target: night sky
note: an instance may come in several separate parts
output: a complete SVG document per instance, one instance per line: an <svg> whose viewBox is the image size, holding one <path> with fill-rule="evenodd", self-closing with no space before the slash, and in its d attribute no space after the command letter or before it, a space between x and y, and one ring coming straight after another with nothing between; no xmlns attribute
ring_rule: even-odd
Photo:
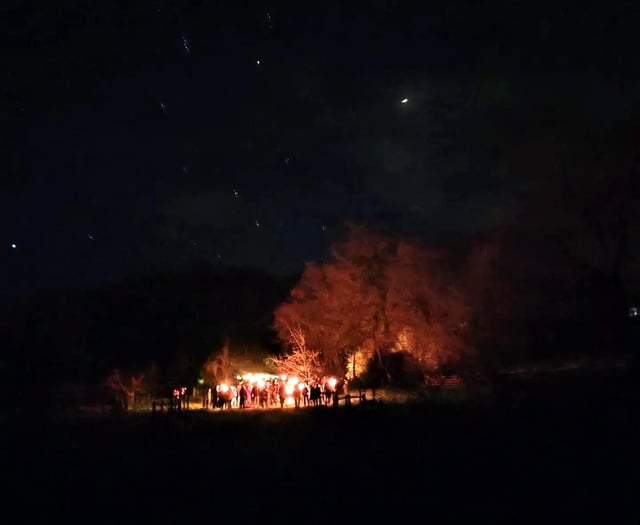
<svg viewBox="0 0 640 525"><path fill-rule="evenodd" d="M595 127L620 118L637 98L640 12L633 2L528 2L443 2L418 9L412 1L347 2L89 1L13 2L0 13L7 41L3 68L2 105L5 123L2 146L0 240L3 294L22 295L58 287L100 285L137 275L186 270L202 264L249 267L282 276L300 271L304 261L321 257L346 221L379 225L431 238L513 225L527 196L527 185L506 170L499 146L503 137L518 131L501 123L534 121L539 104L576 104Z"/></svg>

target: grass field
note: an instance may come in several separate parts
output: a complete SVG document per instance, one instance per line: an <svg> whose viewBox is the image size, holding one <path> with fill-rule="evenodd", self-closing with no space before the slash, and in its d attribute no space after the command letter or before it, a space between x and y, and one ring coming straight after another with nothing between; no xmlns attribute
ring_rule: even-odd
<svg viewBox="0 0 640 525"><path fill-rule="evenodd" d="M32 421L24 427L9 429L14 500L27 512L52 517L62 512L87 522L115 515L117 523L135 519L150 522L218 521L304 523L394 523L404 519L423 523L491 520L527 522L583 521L637 523L639 415L633 382L609 378L606 382L564 386L564 393L548 385L521 388L515 396L477 403L431 404L384 404L379 406L215 413L195 411L184 414L138 415L88 418L56 422Z"/></svg>

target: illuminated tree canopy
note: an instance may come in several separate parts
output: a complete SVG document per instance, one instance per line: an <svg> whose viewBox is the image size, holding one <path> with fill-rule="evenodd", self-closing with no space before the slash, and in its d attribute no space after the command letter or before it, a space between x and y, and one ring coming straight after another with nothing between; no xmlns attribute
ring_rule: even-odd
<svg viewBox="0 0 640 525"><path fill-rule="evenodd" d="M393 238L353 226L346 240L333 245L331 262L322 265L308 264L300 280L291 292L289 300L275 310L275 327L282 341L288 341L291 327L303 329L308 346L319 352L331 373L343 373L348 357L357 351L366 353L370 358L394 351L407 351L428 370L435 371L444 364L458 361L473 354L474 338L471 328L479 324L475 318L486 302L473 294L485 295L492 290L477 286L468 286L470 273L464 268L455 268L446 253L426 248L417 241ZM473 280L482 280L489 270L491 258L484 246L484 259L474 252L467 259L476 266Z"/></svg>

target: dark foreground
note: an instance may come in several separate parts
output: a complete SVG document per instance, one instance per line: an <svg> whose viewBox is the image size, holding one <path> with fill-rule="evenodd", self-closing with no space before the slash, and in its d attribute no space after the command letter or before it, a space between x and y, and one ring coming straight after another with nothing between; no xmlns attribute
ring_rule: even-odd
<svg viewBox="0 0 640 525"><path fill-rule="evenodd" d="M118 523L131 521L179 523L194 520L210 523L219 521L303 523L420 522L497 519L521 522L594 522L637 523L639 423L637 398L629 381L618 391L616 378L606 387L565 385L566 393L540 387L529 397L525 388L499 401L451 406L415 405L219 414L203 413L76 420L56 423L32 422L27 427L8 429L11 440L11 503L17 503L26 522L35 514L49 519L65 514L85 523L112 516Z"/></svg>

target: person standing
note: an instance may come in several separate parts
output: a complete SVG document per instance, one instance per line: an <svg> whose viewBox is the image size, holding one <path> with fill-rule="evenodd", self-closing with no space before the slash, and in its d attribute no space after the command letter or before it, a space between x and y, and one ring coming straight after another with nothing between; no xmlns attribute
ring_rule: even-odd
<svg viewBox="0 0 640 525"><path fill-rule="evenodd" d="M245 385L240 385L239 399L240 401L240 408L244 408L245 406L247 395Z"/></svg>
<svg viewBox="0 0 640 525"><path fill-rule="evenodd" d="M286 390L284 382L281 381L279 384L279 389L278 389L280 405L280 408L284 408L285 401L286 397Z"/></svg>

